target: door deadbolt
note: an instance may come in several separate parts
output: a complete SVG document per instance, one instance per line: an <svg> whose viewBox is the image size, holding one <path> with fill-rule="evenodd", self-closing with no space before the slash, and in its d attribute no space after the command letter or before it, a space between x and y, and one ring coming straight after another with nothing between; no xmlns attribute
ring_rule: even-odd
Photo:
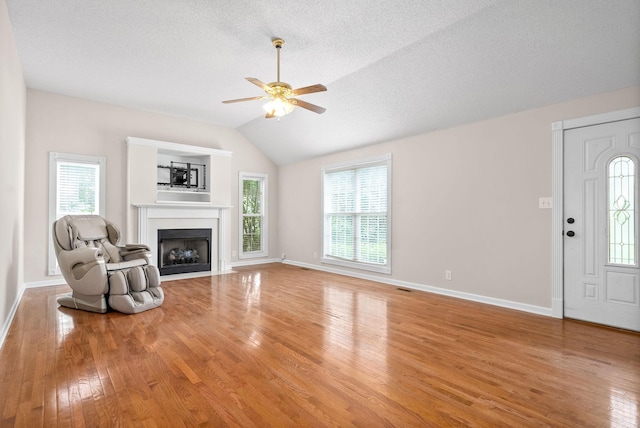
<svg viewBox="0 0 640 428"><path fill-rule="evenodd" d="M574 218L568 218L567 221L567 223L572 224L576 221L575 220Z"/></svg>

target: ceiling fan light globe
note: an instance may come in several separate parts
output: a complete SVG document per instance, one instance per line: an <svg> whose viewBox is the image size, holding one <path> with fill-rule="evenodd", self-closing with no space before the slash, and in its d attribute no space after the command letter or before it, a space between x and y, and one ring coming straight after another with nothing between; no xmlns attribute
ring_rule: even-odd
<svg viewBox="0 0 640 428"><path fill-rule="evenodd" d="M295 107L292 103L285 99L279 98L274 98L266 104L263 107L266 112L273 116L280 117L284 116L292 112Z"/></svg>

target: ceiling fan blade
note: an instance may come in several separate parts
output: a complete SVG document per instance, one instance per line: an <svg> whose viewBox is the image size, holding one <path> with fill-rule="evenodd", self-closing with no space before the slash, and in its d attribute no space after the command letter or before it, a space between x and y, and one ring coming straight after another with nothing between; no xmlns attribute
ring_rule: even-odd
<svg viewBox="0 0 640 428"><path fill-rule="evenodd" d="M314 112L320 114L324 113L326 110L326 108L321 107L301 100L297 99L290 99L290 100L295 102L295 105L306 109Z"/></svg>
<svg viewBox="0 0 640 428"><path fill-rule="evenodd" d="M264 91L269 92L271 88L267 85L258 79L249 77L248 77L244 79L263 89Z"/></svg>
<svg viewBox="0 0 640 428"><path fill-rule="evenodd" d="M297 96L305 94L319 92L326 91L327 89L324 85L320 84L317 84L293 90L292 93L293 96Z"/></svg>
<svg viewBox="0 0 640 428"><path fill-rule="evenodd" d="M221 102L226 104L240 102L256 100L260 100L264 98L263 96L256 96L258 97L253 97L237 99L223 101Z"/></svg>

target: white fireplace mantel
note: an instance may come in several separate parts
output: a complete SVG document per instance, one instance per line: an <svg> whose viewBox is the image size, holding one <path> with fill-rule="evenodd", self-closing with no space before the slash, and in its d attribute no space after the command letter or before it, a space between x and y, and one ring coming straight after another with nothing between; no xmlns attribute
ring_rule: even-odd
<svg viewBox="0 0 640 428"><path fill-rule="evenodd" d="M217 263L212 263L212 271L221 272L227 271L229 264L230 248L228 236L228 211L231 206L219 206L181 203L177 204L159 203L155 204L134 204L138 212L138 242L148 245L151 249L155 261L157 250L157 229L172 227L172 223L192 224L196 227L211 227L217 237L216 253L217 257Z"/></svg>

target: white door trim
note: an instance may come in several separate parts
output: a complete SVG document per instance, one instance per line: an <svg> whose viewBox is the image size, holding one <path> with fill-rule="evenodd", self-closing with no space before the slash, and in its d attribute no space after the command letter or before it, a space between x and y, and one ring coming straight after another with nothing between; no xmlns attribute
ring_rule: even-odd
<svg viewBox="0 0 640 428"><path fill-rule="evenodd" d="M571 129L636 118L640 117L640 107L579 118L555 122L552 125L552 197L554 201L552 211L552 316L556 318L563 318L564 298L564 291L563 234L564 217L563 210L563 175L564 161L563 157L564 149L564 131Z"/></svg>

